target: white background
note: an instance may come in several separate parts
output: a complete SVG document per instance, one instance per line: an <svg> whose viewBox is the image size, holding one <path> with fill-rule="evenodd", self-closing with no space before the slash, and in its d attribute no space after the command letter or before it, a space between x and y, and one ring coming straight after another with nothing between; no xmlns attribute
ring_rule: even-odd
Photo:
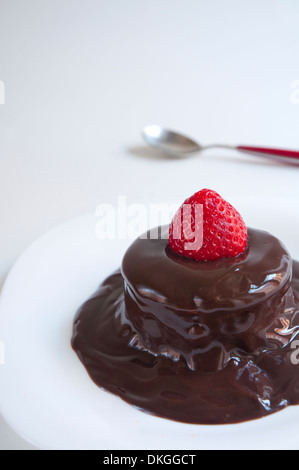
<svg viewBox="0 0 299 470"><path fill-rule="evenodd" d="M0 275L1 283L15 260L25 247L47 230L66 220L95 210L99 203L117 203L118 195L126 195L129 204L182 200L205 186L214 189L231 202L236 204L239 196L260 198L262 208L262 199L280 196L299 200L299 169L238 154L231 151L209 151L185 160L170 160L143 145L140 132L144 125L156 123L180 130L204 143L247 144L299 149L299 95L292 87L299 78L299 4L297 0L206 1L198 0L0 0L0 80L5 84L5 103L0 105ZM0 422L0 449L31 448L10 430L5 423Z"/></svg>

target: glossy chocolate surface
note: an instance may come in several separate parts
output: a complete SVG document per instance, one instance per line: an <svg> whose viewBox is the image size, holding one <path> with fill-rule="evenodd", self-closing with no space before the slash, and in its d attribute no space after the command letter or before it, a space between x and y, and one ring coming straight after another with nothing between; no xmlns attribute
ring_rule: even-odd
<svg viewBox="0 0 299 470"><path fill-rule="evenodd" d="M299 263L294 262L281 242L266 232L248 229L248 249L239 257L217 261L199 262L178 256L169 250L166 238L168 227L162 227L158 239L141 238L135 241L124 256L121 269L106 279L97 292L78 310L74 323L72 346L92 379L98 386L119 396L130 404L155 415L183 422L203 424L217 424L234 423L258 418L299 402L299 366L292 361L292 343L299 331Z"/></svg>

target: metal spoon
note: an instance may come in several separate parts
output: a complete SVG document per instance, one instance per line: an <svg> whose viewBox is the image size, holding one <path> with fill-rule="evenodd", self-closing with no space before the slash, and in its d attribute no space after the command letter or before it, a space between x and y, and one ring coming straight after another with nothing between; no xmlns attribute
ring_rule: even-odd
<svg viewBox="0 0 299 470"><path fill-rule="evenodd" d="M161 127L157 125L148 125L143 129L142 134L143 138L147 144L161 150L170 155L179 157L188 156L188 154L211 148L222 148L235 150L252 155L265 157L269 158L278 159L284 162L293 163L299 163L299 151L266 148L247 146L236 146L222 145L220 144L203 146L186 136L181 134Z"/></svg>

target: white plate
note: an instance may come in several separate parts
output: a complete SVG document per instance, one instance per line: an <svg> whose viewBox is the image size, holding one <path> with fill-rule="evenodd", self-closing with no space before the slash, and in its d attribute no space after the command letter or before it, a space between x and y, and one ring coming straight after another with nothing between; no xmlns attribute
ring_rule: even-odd
<svg viewBox="0 0 299 470"><path fill-rule="evenodd" d="M94 232L97 219L91 214L68 222L45 235L29 247L16 263L7 279L2 293L0 307L0 343L5 349L5 361L0 367L0 410L7 422L22 436L40 449L66 449L143 450L241 449L299 449L299 407L292 407L263 419L235 425L213 426L187 425L151 416L136 409L115 396L101 390L91 381L70 345L73 318L77 309L94 291L103 279L119 266L124 252L132 240L97 240ZM298 235L299 231L298 202L279 199L268 201L240 200L238 206L248 225L270 231L284 242L294 258L299 259Z"/></svg>

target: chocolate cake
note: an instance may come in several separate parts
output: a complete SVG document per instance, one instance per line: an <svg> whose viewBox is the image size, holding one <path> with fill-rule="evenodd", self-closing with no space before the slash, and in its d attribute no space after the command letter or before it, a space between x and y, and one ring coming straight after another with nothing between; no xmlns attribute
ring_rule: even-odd
<svg viewBox="0 0 299 470"><path fill-rule="evenodd" d="M159 237L151 238L150 231L133 242L125 254L120 269L103 282L97 291L77 312L73 327L72 346L92 379L100 388L113 393L139 409L157 416L187 423L202 424L219 424L236 423L263 417L291 405L299 404L299 366L291 359L294 352L292 343L299 331L299 263L293 261L285 246L274 236L264 231L248 228L245 251L235 256L206 261L183 256L170 249L168 241L169 225L158 228Z"/></svg>

